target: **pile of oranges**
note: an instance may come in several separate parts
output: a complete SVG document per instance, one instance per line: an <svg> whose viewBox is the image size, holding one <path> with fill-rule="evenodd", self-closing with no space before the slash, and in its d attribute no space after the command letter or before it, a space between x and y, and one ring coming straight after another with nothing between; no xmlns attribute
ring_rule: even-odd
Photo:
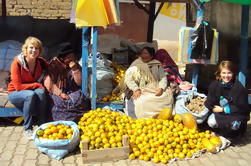
<svg viewBox="0 0 251 166"><path fill-rule="evenodd" d="M102 98L103 103L104 102L113 101L121 101L121 99L118 94L112 93L112 95L108 95Z"/></svg>
<svg viewBox="0 0 251 166"><path fill-rule="evenodd" d="M109 148L122 147L122 136L127 134L127 131L124 125L130 126L129 125L132 120L131 118L125 115L121 116L119 112L113 112L107 109L102 109L98 108L87 113L85 113L78 123L78 124L80 131L81 136L81 140L87 140L89 143L89 150L98 149ZM82 144L80 144L80 148L82 148Z"/></svg>
<svg viewBox="0 0 251 166"><path fill-rule="evenodd" d="M131 151L129 157L131 159L138 159L147 161L151 160L156 163L161 162L165 164L170 160L176 158L184 159L185 157L191 158L193 154L205 148L202 143L204 138L210 138L212 133L208 130L200 133L196 128L190 129L186 127L181 123L170 120L155 119L151 118L147 119L138 119L134 120L130 117L121 114L117 112L113 112L109 110L97 108L96 110L92 110L84 115L77 124L80 130L81 140L87 140L89 143L89 150L118 147L122 147L122 136L128 134Z"/></svg>
<svg viewBox="0 0 251 166"><path fill-rule="evenodd" d="M36 133L39 139L51 139L55 140L64 139L71 139L74 131L71 127L66 125L60 124L56 125L52 124L48 124L46 129L42 130L41 129L37 130L37 132Z"/></svg>
<svg viewBox="0 0 251 166"><path fill-rule="evenodd" d="M115 75L114 80L115 84L117 84L121 81L125 74L126 69L122 66L117 64L114 62L110 65L115 71Z"/></svg>

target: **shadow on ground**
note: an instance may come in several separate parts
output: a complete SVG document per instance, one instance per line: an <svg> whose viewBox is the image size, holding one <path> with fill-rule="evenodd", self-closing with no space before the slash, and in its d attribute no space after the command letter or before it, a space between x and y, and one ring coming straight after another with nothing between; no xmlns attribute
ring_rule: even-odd
<svg viewBox="0 0 251 166"><path fill-rule="evenodd" d="M11 126L22 126L22 122L21 124L18 124L14 123L14 121L16 117L11 118L13 117L4 118L6 117L0 117L0 127Z"/></svg>

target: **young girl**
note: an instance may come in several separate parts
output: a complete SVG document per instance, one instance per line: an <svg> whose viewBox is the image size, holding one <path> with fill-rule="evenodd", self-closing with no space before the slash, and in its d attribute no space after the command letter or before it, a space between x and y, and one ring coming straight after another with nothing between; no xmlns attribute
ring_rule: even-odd
<svg viewBox="0 0 251 166"><path fill-rule="evenodd" d="M247 91L239 81L236 77L236 73L233 64L229 61L222 61L219 65L217 70L215 74L216 74L216 80L210 84L208 92L207 101L206 99L205 106L213 113L209 117L207 122L210 128L218 128L219 132L224 136L230 138L234 138L235 136L239 136L243 134L246 130L247 124L248 119L249 121L249 114L248 95Z"/></svg>
<svg viewBox="0 0 251 166"><path fill-rule="evenodd" d="M34 37L28 37L22 47L22 53L16 56L11 66L11 81L8 85L8 98L10 102L23 112L24 121L24 125L25 135L30 139L32 135L32 127L35 122L35 117L37 117L38 123L39 125L46 122L48 113L47 109L47 96L44 88L41 82L43 79L43 73L46 69L48 65L47 61L40 56L42 52L42 44L40 40Z"/></svg>

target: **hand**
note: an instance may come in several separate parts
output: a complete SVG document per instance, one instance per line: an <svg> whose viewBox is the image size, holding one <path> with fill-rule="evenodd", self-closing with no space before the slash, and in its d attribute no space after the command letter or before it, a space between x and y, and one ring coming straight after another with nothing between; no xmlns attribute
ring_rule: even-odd
<svg viewBox="0 0 251 166"><path fill-rule="evenodd" d="M74 71L78 69L78 66L76 62L75 61L71 61L69 64L69 67Z"/></svg>
<svg viewBox="0 0 251 166"><path fill-rule="evenodd" d="M161 96L163 94L163 90L164 89L160 88L156 90L155 95L156 96Z"/></svg>
<svg viewBox="0 0 251 166"><path fill-rule="evenodd" d="M224 112L224 111L223 107L217 106L218 105L214 106L213 111L214 112Z"/></svg>
<svg viewBox="0 0 251 166"><path fill-rule="evenodd" d="M135 91L134 90L132 97L134 99L136 99L140 97L141 95L141 90L139 89Z"/></svg>
<svg viewBox="0 0 251 166"><path fill-rule="evenodd" d="M62 92L59 96L63 99L69 99L69 96L67 94L63 93Z"/></svg>

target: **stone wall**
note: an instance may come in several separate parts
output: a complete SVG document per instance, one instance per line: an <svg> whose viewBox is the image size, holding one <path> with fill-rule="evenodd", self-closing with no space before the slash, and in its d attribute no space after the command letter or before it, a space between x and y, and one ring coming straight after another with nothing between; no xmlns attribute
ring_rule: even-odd
<svg viewBox="0 0 251 166"><path fill-rule="evenodd" d="M12 0L6 2L7 10L7 16L32 16L33 18L44 19L69 19L70 17L71 4L71 0Z"/></svg>

